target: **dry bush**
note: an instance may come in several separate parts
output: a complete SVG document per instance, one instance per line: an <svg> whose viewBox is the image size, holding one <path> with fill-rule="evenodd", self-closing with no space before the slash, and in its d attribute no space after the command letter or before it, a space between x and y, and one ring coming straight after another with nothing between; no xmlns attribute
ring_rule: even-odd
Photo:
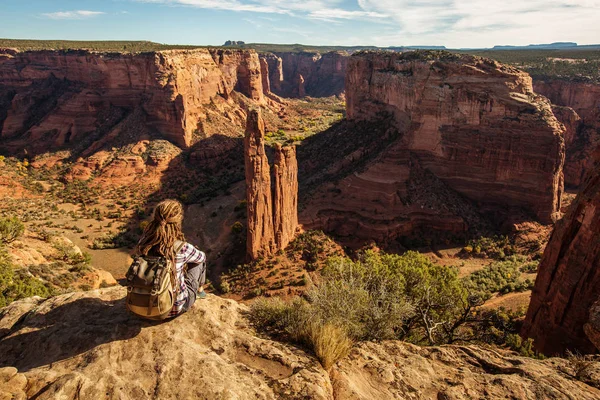
<svg viewBox="0 0 600 400"><path fill-rule="evenodd" d="M279 298L258 298L251 306L249 317L254 326L263 331L290 341L305 345L308 349L312 350L325 369L329 370L333 364L348 354L353 344L353 340L349 337L344 328L337 326L330 322L324 322L316 317L313 307L299 297L287 303Z"/></svg>
<svg viewBox="0 0 600 400"><path fill-rule="evenodd" d="M573 375L576 379L585 383L590 379L590 373L594 365L593 357L586 355L582 355L578 353L574 353L568 350L567 350L566 354L572 370L573 370Z"/></svg>
<svg viewBox="0 0 600 400"><path fill-rule="evenodd" d="M336 362L348 355L353 346L353 342L343 329L329 323L322 325L318 323L310 323L307 328L307 338L315 354L325 370L329 371Z"/></svg>

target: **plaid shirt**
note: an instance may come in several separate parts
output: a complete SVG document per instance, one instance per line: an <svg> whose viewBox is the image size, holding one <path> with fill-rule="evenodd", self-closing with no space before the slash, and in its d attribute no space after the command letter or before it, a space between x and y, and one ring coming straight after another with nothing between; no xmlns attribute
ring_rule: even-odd
<svg viewBox="0 0 600 400"><path fill-rule="evenodd" d="M176 278L179 285L179 293L174 304L174 306L169 316L172 317L178 315L181 311L188 297L187 287L185 281L185 268L188 263L198 264L206 261L206 257L205 253L197 249L196 247L189 243L185 243L177 254L176 257L176 270L177 274Z"/></svg>

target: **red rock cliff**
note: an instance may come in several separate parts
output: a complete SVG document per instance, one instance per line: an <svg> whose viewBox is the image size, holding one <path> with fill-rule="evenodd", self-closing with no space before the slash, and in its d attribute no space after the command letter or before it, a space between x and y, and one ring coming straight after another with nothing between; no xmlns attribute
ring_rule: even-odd
<svg viewBox="0 0 600 400"><path fill-rule="evenodd" d="M177 50L139 54L108 54L73 51L0 52L0 127L0 137L13 143L14 147L39 148L43 150L81 140L85 137L109 130L126 113L138 108L144 109L146 126L182 147L190 145L205 106L218 96L228 98L234 89L260 103L263 99L259 58L252 50L218 50L198 49L181 51Z"/></svg>
<svg viewBox="0 0 600 400"><path fill-rule="evenodd" d="M294 237L298 222L298 179L297 181L298 170L295 146L290 146L284 147L277 145L275 149L274 174L274 218L275 240L278 249L285 249L289 243Z"/></svg>
<svg viewBox="0 0 600 400"><path fill-rule="evenodd" d="M344 90L344 82L349 55L345 52L330 52L322 55L316 52L282 52L280 53L265 53L260 55L269 65L271 90L277 95L285 97L303 97L307 95L314 97L324 97L343 94Z"/></svg>
<svg viewBox="0 0 600 400"><path fill-rule="evenodd" d="M600 326L598 322L599 306L591 313L592 306L600 297L600 165L596 163L582 189L564 217L557 223L540 263L537 277L530 304L522 332L523 336L533 338L536 349L548 355L563 353L567 350L589 353L597 350L584 331L584 326L590 321L587 327L588 336L600 346L599 334ZM600 160L599 153L595 160Z"/></svg>
<svg viewBox="0 0 600 400"><path fill-rule="evenodd" d="M251 260L272 254L275 247L275 237L273 225L273 210L272 201L270 168L264 145L265 139L264 123L259 112L252 109L248 114L245 136L245 166L247 213L248 222L247 229L247 256Z"/></svg>
<svg viewBox="0 0 600 400"><path fill-rule="evenodd" d="M275 150L274 173L274 189L271 188L271 170L265 150L265 138L264 123L258 110L251 110L248 114L245 138L245 162L247 213L247 256L249 260L271 255L275 252L286 247L293 238L298 224L297 206L298 200L297 162L295 148L276 146Z"/></svg>
<svg viewBox="0 0 600 400"><path fill-rule="evenodd" d="M450 187L470 199L485 204L523 207L530 210L544 223L548 223L559 209L562 189L562 169L564 157L564 129L554 116L549 101L533 93L531 79L528 74L493 61L469 56L444 55L439 57L426 52L422 57L417 53L364 53L352 57L349 63L346 86L348 120L357 121L374 121L382 114L390 114L402 136L398 145L417 156L422 166L432 172Z"/></svg>
<svg viewBox="0 0 600 400"><path fill-rule="evenodd" d="M580 82L569 80L545 78L547 79L534 79L533 85L535 92L547 96L554 105L573 108L578 117L574 117L572 112L554 112L558 119L573 130L573 134L566 144L565 177L565 184L572 187L579 187L582 183L586 174L592 166L592 152L600 143L600 84L589 82Z"/></svg>

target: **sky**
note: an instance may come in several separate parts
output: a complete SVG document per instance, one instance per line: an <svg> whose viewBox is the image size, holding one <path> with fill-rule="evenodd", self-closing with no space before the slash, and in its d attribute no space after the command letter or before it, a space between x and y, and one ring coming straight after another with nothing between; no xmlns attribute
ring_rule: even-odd
<svg viewBox="0 0 600 400"><path fill-rule="evenodd" d="M374 45L378 46L443 45L450 48L482 48L497 45L522 45L569 41L581 44L600 44L600 0L133 0L0 0L0 37L22 39L103 40L146 40L171 44L220 45L227 40L240 40L249 43L297 43L315 45Z"/></svg>

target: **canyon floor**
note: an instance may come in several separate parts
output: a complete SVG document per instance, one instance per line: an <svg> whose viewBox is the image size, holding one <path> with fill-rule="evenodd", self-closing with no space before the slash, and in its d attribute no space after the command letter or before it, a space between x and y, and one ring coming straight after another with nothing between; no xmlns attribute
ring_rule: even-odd
<svg viewBox="0 0 600 400"><path fill-rule="evenodd" d="M142 174L140 180L135 166L125 163L92 173L88 180L81 180L80 171L87 171L84 160L66 161L64 154L50 152L37 157L30 162L7 159L1 161L2 175L0 189L5 199L0 206L0 216L16 216L25 222L26 232L20 240L9 247L15 263L36 275L36 262L50 265L58 256L51 254L45 259L32 257L23 249L52 248L50 237L64 237L90 256L90 265L96 270L109 272L117 280L123 279L131 259L130 255L153 205L160 199L171 195L190 203L184 228L187 238L208 253L209 259L209 277L213 284L208 287L234 299L246 300L261 294L286 296L299 294L314 281L318 281L318 271L330 255L353 255L358 249L348 249L337 243L335 238L319 233L306 235L309 243L319 242L315 264L306 269L305 255L307 243L296 241L289 250L271 259L251 264L244 263L244 234L231 229L237 222L245 220L245 193L242 173L234 160L228 169L213 166L214 176L199 176L194 168L171 161L167 171ZM344 117L344 97L289 99L280 102L277 114L266 113L267 144L294 142L301 146L304 139L333 127ZM433 247L425 245L416 248L439 264L457 267L462 277L487 267L495 261L486 255L465 252L466 241ZM528 260L537 258L547 239L549 227L531 224L514 227L510 242L517 243L529 234L528 241L535 244L535 250L516 245L513 253ZM504 306L514 310L526 307L529 296L529 290L518 294L498 295L488 301L495 307ZM142 140L132 148L112 148L105 157L123 158L123 151L137 154L136 148L156 148L156 142ZM94 288L104 283L100 281L92 284L82 283L60 288L63 292L69 288ZM161 156L183 158L167 146L162 145ZM182 192L181 182L191 179L201 188L191 192L189 181ZM535 280L535 272L523 274L522 279ZM573 194L565 194L565 200L572 199ZM217 120L211 129L220 129Z"/></svg>

